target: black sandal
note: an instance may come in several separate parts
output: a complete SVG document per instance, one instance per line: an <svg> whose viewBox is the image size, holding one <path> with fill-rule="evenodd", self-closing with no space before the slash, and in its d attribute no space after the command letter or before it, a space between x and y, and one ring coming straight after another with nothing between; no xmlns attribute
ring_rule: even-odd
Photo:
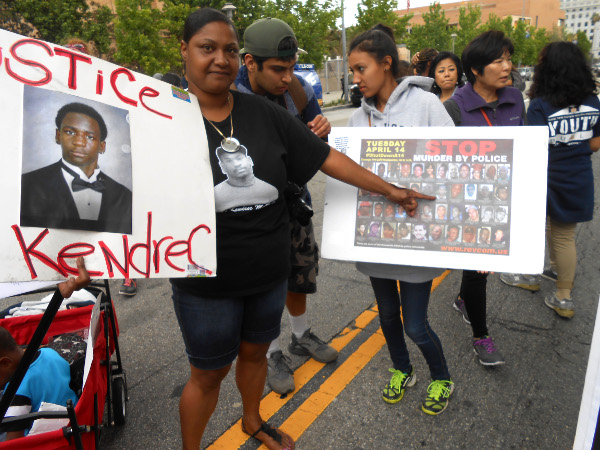
<svg viewBox="0 0 600 450"><path fill-rule="evenodd" d="M271 438L280 445L283 445L282 442L283 435L275 428L266 422L262 423L258 430L251 434L246 429L242 418L241 424L242 430L245 434L251 435L249 436L262 442L255 436L259 433L262 432Z"/></svg>

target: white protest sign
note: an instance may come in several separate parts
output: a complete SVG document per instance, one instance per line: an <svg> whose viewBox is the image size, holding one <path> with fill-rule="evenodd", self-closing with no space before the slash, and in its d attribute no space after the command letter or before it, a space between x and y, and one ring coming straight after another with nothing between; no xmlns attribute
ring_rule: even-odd
<svg viewBox="0 0 600 450"><path fill-rule="evenodd" d="M59 280L76 273L75 256L84 256L87 269L94 278L212 276L216 275L215 222L213 184L204 124L197 100L186 92L152 78L63 47L0 30L0 94L2 98L0 113L0 162L4 172L0 180L0 247L3 251L0 267L0 282Z"/></svg>
<svg viewBox="0 0 600 450"><path fill-rule="evenodd" d="M585 450L594 448L594 439L595 435L598 431L597 426L600 408L600 298L599 300L592 340L587 367L576 432L573 448L576 450Z"/></svg>
<svg viewBox="0 0 600 450"><path fill-rule="evenodd" d="M437 196L433 201L419 201L418 213L411 219L405 211L378 195L360 190L330 178L327 182L323 228L322 257L333 259L432 267L527 273L540 273L543 267L544 249L548 131L546 127L454 127L407 128L333 128L329 141L332 146L346 153L350 158L393 184Z"/></svg>

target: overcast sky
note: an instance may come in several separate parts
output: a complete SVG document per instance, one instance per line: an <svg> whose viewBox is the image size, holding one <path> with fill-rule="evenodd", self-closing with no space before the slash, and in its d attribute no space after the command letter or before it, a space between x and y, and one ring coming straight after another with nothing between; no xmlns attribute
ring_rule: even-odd
<svg viewBox="0 0 600 450"><path fill-rule="evenodd" d="M355 17L357 13L357 7L361 2L361 0L344 0L345 13L344 17L346 26L350 26L355 24ZM427 6L433 2L433 0L410 0L410 9L418 7ZM407 0L398 0L398 10L406 10L407 6ZM454 2L459 0L436 0L441 4ZM337 1L341 3L341 0ZM341 26L341 22L339 25Z"/></svg>

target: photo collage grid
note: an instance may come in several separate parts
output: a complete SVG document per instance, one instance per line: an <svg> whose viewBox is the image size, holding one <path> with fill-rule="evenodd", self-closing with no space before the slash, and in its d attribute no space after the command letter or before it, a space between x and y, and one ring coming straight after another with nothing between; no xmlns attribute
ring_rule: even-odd
<svg viewBox="0 0 600 450"><path fill-rule="evenodd" d="M362 166L396 186L410 188L421 193L438 197L433 201L420 201L416 214L412 217L407 216L406 211L400 206L387 201L383 196L358 189L355 235L355 246L384 247L459 252L469 251L473 248L490 249L479 253L508 254L510 221L511 179L511 163L435 162L361 161Z"/></svg>

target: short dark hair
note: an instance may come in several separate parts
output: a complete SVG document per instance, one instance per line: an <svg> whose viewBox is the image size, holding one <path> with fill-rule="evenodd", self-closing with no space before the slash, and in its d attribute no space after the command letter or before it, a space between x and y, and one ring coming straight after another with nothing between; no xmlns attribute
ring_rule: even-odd
<svg viewBox="0 0 600 450"><path fill-rule="evenodd" d="M58 130L61 130L62 122L68 113L80 113L88 116L96 121L100 129L100 140L105 142L107 135L107 128L104 120L100 114L92 107L82 103L69 103L60 108L55 119L55 123Z"/></svg>
<svg viewBox="0 0 600 450"><path fill-rule="evenodd" d="M8 330L0 326L0 357L5 355L8 353L13 351L18 348L18 346L15 340Z"/></svg>
<svg viewBox="0 0 600 450"><path fill-rule="evenodd" d="M539 62L534 68L533 82L528 94L531 99L538 97L543 98L555 107L562 108L572 105L581 105L585 98L597 92L596 84L593 75L584 55L578 46L571 42L553 42L544 47L540 53Z"/></svg>
<svg viewBox="0 0 600 450"><path fill-rule="evenodd" d="M230 26L234 32L234 33L239 43L239 36L234 24L224 13L212 8L204 7L198 9L190 14L185 20L183 32L183 41L188 43L193 36L205 26L214 22L223 22Z"/></svg>
<svg viewBox="0 0 600 450"><path fill-rule="evenodd" d="M297 57L296 53L292 55L281 57L261 57L250 54L256 63L259 71L263 71L263 63L267 60L272 58L288 62L294 61ZM293 37L289 36L281 40L278 46L277 50L279 51L294 50L298 51L298 42Z"/></svg>
<svg viewBox="0 0 600 450"><path fill-rule="evenodd" d="M391 67L391 73L396 78L401 76L399 60L397 48L395 43L392 29L382 24L378 24L369 30L362 33L353 39L350 45L348 53L349 54L356 50L362 51L370 54L377 62L381 62L386 56L390 56L392 60Z"/></svg>
<svg viewBox="0 0 600 450"><path fill-rule="evenodd" d="M506 50L511 56L514 52L514 47L510 39L504 35L503 31L495 30L491 30L479 35L470 42L464 50L461 57L463 69L468 81L473 85L476 79L473 69L482 75L484 72L484 68L495 60L501 57Z"/></svg>
<svg viewBox="0 0 600 450"><path fill-rule="evenodd" d="M435 82L435 72L437 67L440 62L446 59L452 59L456 67L457 71L457 84L459 87L464 85L463 76L463 71L461 62L457 55L451 52L446 51L438 53L436 57L432 60L428 75L430 78L434 79L434 83L431 90L434 94L438 95L441 93L441 89L439 87Z"/></svg>

